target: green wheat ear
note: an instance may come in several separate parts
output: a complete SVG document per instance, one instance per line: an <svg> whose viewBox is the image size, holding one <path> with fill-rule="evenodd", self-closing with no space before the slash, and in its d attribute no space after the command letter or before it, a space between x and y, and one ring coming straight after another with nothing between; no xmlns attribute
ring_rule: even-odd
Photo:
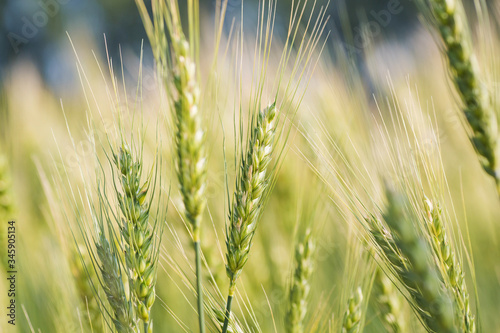
<svg viewBox="0 0 500 333"><path fill-rule="evenodd" d="M288 311L286 317L286 331L289 333L300 333L304 332L304 326L303 322L307 312L307 300L310 288L309 280L313 271L313 256L315 248L314 243L312 239L310 230L307 230L305 235L303 241L297 244L295 254L295 266L292 283L290 289Z"/></svg>
<svg viewBox="0 0 500 333"><path fill-rule="evenodd" d="M462 3L458 0L428 0L428 7L434 19L444 45L444 51L447 57L453 81L463 104L463 111L473 133L471 140L477 151L481 165L488 175L494 178L500 196L500 149L497 116L492 106L488 90L481 80L479 67L471 46L470 33L467 28L466 20L462 12Z"/></svg>
<svg viewBox="0 0 500 333"><path fill-rule="evenodd" d="M253 127L247 148L247 152L242 157L240 165L240 172L238 176L232 204L229 214L229 223L226 234L227 258L226 268L227 274L230 279L229 296L234 295L237 280L248 258L253 239L269 185L267 171L271 158L276 128L277 109L274 102L259 114Z"/></svg>
<svg viewBox="0 0 500 333"><path fill-rule="evenodd" d="M189 45L182 35L173 41L177 61L174 73L174 83L178 95L174 103L175 107L175 126L177 153L177 172L185 209L185 214L193 229L194 242L199 242L199 229L205 205L206 173L207 173L205 143L205 134L201 125L201 117L199 107L200 91L196 78L195 64L189 56Z"/></svg>
<svg viewBox="0 0 500 333"><path fill-rule="evenodd" d="M470 308L469 295L465 281L465 277L460 263L456 258L454 246L449 242L445 226L441 217L441 210L439 206L435 204L427 198L424 203L426 214L426 226L429 233L433 249L437 259L440 264L445 275L446 281L454 296L456 311L460 316L461 329L463 332L472 333L476 332L475 319Z"/></svg>
<svg viewBox="0 0 500 333"><path fill-rule="evenodd" d="M246 154L242 154L239 172L236 181L236 186L229 214L229 222L226 228L226 271L230 281L226 309L226 318L222 332L227 332L231 310L232 301L236 288L236 283L248 259L253 240L266 198L272 185L267 173L274 147L274 140L276 131L277 113L275 101L269 106L259 113L251 129L250 136L246 149Z"/></svg>
<svg viewBox="0 0 500 333"><path fill-rule="evenodd" d="M144 332L152 331L151 309L155 300L155 290L157 267L157 251L154 237L157 226L156 220L150 227L150 204L147 199L148 193L152 179L150 174L145 182L141 184L142 163L139 159L135 159L127 146L123 144L118 155L115 155L115 165L119 172L121 191L117 193L119 205L123 216L120 230L125 246L125 260L133 293L136 312L140 319L144 322Z"/></svg>

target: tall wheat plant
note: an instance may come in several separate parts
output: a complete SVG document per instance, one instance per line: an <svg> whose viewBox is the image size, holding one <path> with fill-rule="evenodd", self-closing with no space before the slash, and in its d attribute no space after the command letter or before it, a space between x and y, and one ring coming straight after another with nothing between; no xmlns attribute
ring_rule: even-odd
<svg viewBox="0 0 500 333"><path fill-rule="evenodd" d="M200 332L205 332L202 274L200 236L200 227L206 202L205 193L206 188L207 160L205 144L205 130L202 125L202 120L200 104L200 95L199 76L196 63L197 43L199 33L198 2L193 0L188 1L189 15L189 42L185 36L182 26L177 1L168 0L164 1L152 0L153 16L152 22L143 0L135 0L140 12L149 38L153 48L160 75L163 77L169 101L171 105L174 126L177 174L184 205L184 216L191 226L193 243L195 253L197 302ZM171 42L167 47L164 24ZM170 45L172 53L167 54L167 49Z"/></svg>

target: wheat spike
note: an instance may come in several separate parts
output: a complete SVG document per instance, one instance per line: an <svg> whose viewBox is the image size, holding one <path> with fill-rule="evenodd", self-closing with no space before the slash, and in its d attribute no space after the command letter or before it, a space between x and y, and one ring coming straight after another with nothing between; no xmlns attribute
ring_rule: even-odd
<svg viewBox="0 0 500 333"><path fill-rule="evenodd" d="M444 51L447 57L453 81L463 104L463 112L473 132L471 140L475 147L484 170L495 179L498 192L500 195L500 170L499 159L500 155L499 146L498 121L487 88L481 80L479 67L471 46L470 33L467 28L466 20L461 10L462 6L460 0L428 0L428 7L434 19L444 45Z"/></svg>
<svg viewBox="0 0 500 333"><path fill-rule="evenodd" d="M174 80L178 95L175 104L176 118L177 170L187 218L193 227L194 241L198 241L201 218L205 206L206 170L206 161L204 140L205 135L201 125L201 117L199 111L199 104L200 92L195 75L195 65L189 56L189 44L181 35L174 43L175 53L177 61Z"/></svg>
<svg viewBox="0 0 500 333"><path fill-rule="evenodd" d="M439 275L438 270L431 260L432 256L431 250L423 237L419 236L405 209L406 200L399 194L388 190L387 194L388 204L383 217L389 229L387 231L375 218L370 221L373 238L392 268L396 278L400 280L414 303L413 308L428 331L437 333L446 332L458 332L455 323L456 314L451 295Z"/></svg>
<svg viewBox="0 0 500 333"><path fill-rule="evenodd" d="M246 154L242 154L239 174L236 181L236 186L229 214L229 224L226 228L226 271L230 281L226 311L226 318L222 332L227 333L232 301L236 287L236 282L243 268L247 261L255 232L270 185L267 174L267 170L271 160L276 129L277 113L276 104L272 104L259 113L251 131Z"/></svg>
<svg viewBox="0 0 500 333"><path fill-rule="evenodd" d="M155 290L157 266L157 257L155 248L154 235L156 227L156 223L151 227L149 226L150 218L150 205L146 199L151 182L151 174L146 181L141 185L142 161L134 159L127 145L122 145L119 154L115 156L115 164L118 169L122 191L117 193L120 208L123 216L121 230L122 239L125 243L125 260L134 297L134 301L138 315L145 325L145 332L152 331L151 309L155 299Z"/></svg>
<svg viewBox="0 0 500 333"><path fill-rule="evenodd" d="M433 249L438 261L441 265L446 275L446 281L449 285L455 298L455 305L457 308L457 313L461 314L461 327L463 332L472 333L476 332L475 319L470 309L469 299L469 295L465 281L465 277L460 264L456 257L454 248L448 239L445 226L441 217L441 208L437 205L433 204L431 200L426 199L424 203L427 219L426 223L427 229L430 235Z"/></svg>
<svg viewBox="0 0 500 333"><path fill-rule="evenodd" d="M247 153L242 156L239 175L236 184L232 205L229 214L229 223L226 234L227 258L226 270L230 280L230 295L233 295L236 282L248 258L261 210L268 186L267 169L271 161L271 157L276 128L275 123L277 111L274 103L259 113L251 134L247 149Z"/></svg>
<svg viewBox="0 0 500 333"><path fill-rule="evenodd" d="M296 246L295 257L295 268L293 276L292 284L290 288L289 301L289 306L286 318L286 330L290 333L300 333L304 332L304 326L303 322L307 311L307 300L310 288L309 282L313 269L313 255L315 246L311 236L310 230L307 230L304 239Z"/></svg>

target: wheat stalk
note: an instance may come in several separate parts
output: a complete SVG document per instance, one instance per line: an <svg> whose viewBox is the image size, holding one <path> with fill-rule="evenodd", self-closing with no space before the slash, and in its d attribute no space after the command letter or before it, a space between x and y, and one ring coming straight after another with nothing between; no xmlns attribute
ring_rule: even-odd
<svg viewBox="0 0 500 333"><path fill-rule="evenodd" d="M470 309L469 299L469 295L465 281L465 277L460 264L455 255L455 250L448 239L445 226L441 217L441 208L437 205L433 204L431 200L426 199L424 203L426 214L426 224L434 252L445 274L446 281L449 285L455 298L455 304L457 308L457 313L461 313L461 327L463 332L471 333L476 332L475 319Z"/></svg>
<svg viewBox="0 0 500 333"><path fill-rule="evenodd" d="M481 79L479 67L471 46L470 34L467 28L467 24L461 9L461 2L457 0L428 0L428 8L432 14L444 45L444 51L446 55L454 84L463 103L463 111L473 133L471 140L476 149L483 169L495 180L498 192L500 195L500 170L499 159L500 155L499 146L498 121L487 89Z"/></svg>
<svg viewBox="0 0 500 333"><path fill-rule="evenodd" d="M193 229L193 240L195 252L197 283L198 305L200 332L204 333L204 320L202 278L201 267L200 228L202 214L205 206L206 169L205 134L201 125L201 118L199 107L200 92L196 78L195 65L189 55L189 45L182 33L173 36L173 47L177 62L174 79L175 84L178 94L177 99L174 104L176 113L175 123L176 127L177 172L185 209L185 214Z"/></svg>
<svg viewBox="0 0 500 333"><path fill-rule="evenodd" d="M170 0L164 2L152 0L154 25L142 0L136 0L137 5L153 49L155 59L161 70L160 74L166 78L166 90L174 110L174 116L177 175L184 204L184 214L192 229L193 243L195 254L199 323L201 333L205 332L201 262L200 227L203 213L206 203L205 192L207 185L206 181L207 165L205 142L205 132L202 125L202 119L200 111L200 91L194 57L198 31L195 27L198 25L198 2L192 0L188 1L191 43L187 40L183 31L177 2ZM167 45L164 22L170 35L172 52L171 57L173 61L169 61L166 52ZM172 94L171 90L175 90L176 94Z"/></svg>
<svg viewBox="0 0 500 333"><path fill-rule="evenodd" d="M295 254L295 268L293 276L292 284L290 288L288 311L286 317L286 331L290 333L299 333L304 332L304 326L303 322L307 311L307 300L310 288L309 282L313 269L313 255L315 247L312 239L310 230L307 230L305 235L303 241L297 244Z"/></svg>
<svg viewBox="0 0 500 333"><path fill-rule="evenodd" d="M345 312L342 325L342 333L357 333L361 332L361 324L360 326L362 315L362 307L363 295L361 287L357 287L356 291L348 300L347 305L347 309Z"/></svg>
<svg viewBox="0 0 500 333"><path fill-rule="evenodd" d="M267 170L271 160L276 129L277 111L275 103L273 103L258 114L251 131L246 153L242 155L238 177L229 215L229 222L226 232L226 271L230 281L225 322L223 332L227 332L227 326L231 308L232 299L235 292L236 282L248 258L253 239L262 210L265 198L270 187L268 181Z"/></svg>
<svg viewBox="0 0 500 333"><path fill-rule="evenodd" d="M405 209L406 200L399 194L388 190L387 195L388 203L383 217L390 230L386 230L374 217L369 222L374 242L385 256L393 271L396 278L400 280L410 296L414 310L421 320L428 332L458 332L455 323L455 318L457 318L451 296L439 275L437 267L431 262L432 254L430 249L424 238L419 236Z"/></svg>

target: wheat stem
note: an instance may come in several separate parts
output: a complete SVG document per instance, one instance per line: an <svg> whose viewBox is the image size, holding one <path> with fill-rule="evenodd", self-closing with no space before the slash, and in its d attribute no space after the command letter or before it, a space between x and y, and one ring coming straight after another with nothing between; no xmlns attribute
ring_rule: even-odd
<svg viewBox="0 0 500 333"><path fill-rule="evenodd" d="M227 333L228 329L229 321L229 319L231 315L231 311L233 296L231 289L231 287L230 286L230 291L227 300L225 314L224 320L224 324L222 329L222 333Z"/></svg>
<svg viewBox="0 0 500 333"><path fill-rule="evenodd" d="M199 242L194 242L196 267L197 285L198 298L197 299L198 311L203 308L203 304L204 304L203 300L202 283L202 278L201 253L200 242L198 241ZM203 315L203 313L199 314L199 322L200 332L204 332L205 330L205 325Z"/></svg>
<svg viewBox="0 0 500 333"><path fill-rule="evenodd" d="M200 227L205 204L206 175L207 171L205 145L205 134L201 124L202 123L199 105L200 97L200 91L196 76L196 66L190 54L190 45L182 32L182 28L176 25L175 20L172 24L168 24L171 30L172 43L176 64L173 70L173 80L177 95L174 101L175 113L175 130L177 157L177 173L183 199L185 215L193 230L193 242L195 247L197 300L200 333L205 333L201 261L200 246Z"/></svg>
<svg viewBox="0 0 500 333"><path fill-rule="evenodd" d="M228 321L228 325L226 329L228 333L243 333L243 329L241 327L237 322L233 320L235 316L231 316ZM223 328L226 316L225 309L221 311L218 307L213 309L214 318L217 322L221 328Z"/></svg>

